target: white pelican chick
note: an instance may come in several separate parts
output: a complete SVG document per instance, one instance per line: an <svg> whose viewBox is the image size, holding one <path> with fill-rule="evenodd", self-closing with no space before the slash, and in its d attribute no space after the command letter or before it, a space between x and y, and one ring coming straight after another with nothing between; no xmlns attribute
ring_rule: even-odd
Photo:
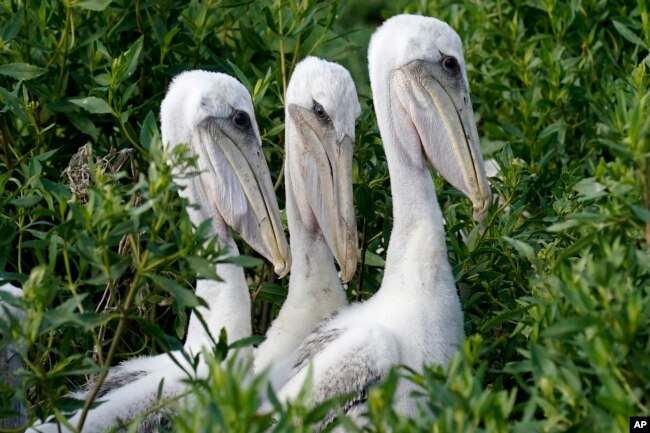
<svg viewBox="0 0 650 433"><path fill-rule="evenodd" d="M165 146L189 145L190 152L198 157L199 176L177 178L177 182L185 187L182 193L195 207L187 208L188 213L195 226L211 218L213 234L229 249L231 255L238 254L230 229L237 231L245 241L274 264L276 272L283 275L290 267L290 257L269 172L262 150L250 95L240 83L228 75L203 71L190 71L181 74L174 79L161 106L161 130ZM168 354L137 358L124 362L111 371L98 396L102 403L88 412L82 431L90 433L102 432L142 415L157 405L159 390L164 398L175 397L187 389L183 381L191 369L183 357L177 352L174 357L181 362L182 368L175 364ZM211 343L208 332L218 339L221 328L225 328L230 342L251 335L250 297L243 270L238 265L220 264L216 270L223 281L198 280L197 293L209 306L199 309L209 327L206 331L195 317L191 318L185 348L195 354ZM139 432L158 431L164 414L157 413L145 419L138 428ZM34 425L33 431L58 432L57 423ZM79 410L67 421L77 427L82 414ZM206 375L206 366L200 362L196 376ZM88 391L76 394L76 398L84 398ZM68 431L65 425L61 431Z"/></svg>
<svg viewBox="0 0 650 433"><path fill-rule="evenodd" d="M352 188L352 160L355 132L355 122L361 111L354 83L348 71L340 65L310 56L296 66L287 89L285 116L285 177L287 221L291 242L292 263L287 298L267 334L267 338L255 352L255 371L259 372L291 354L313 329L315 324L347 303L341 283L350 281L354 274L357 262L357 237ZM340 279L333 259L340 265Z"/></svg>

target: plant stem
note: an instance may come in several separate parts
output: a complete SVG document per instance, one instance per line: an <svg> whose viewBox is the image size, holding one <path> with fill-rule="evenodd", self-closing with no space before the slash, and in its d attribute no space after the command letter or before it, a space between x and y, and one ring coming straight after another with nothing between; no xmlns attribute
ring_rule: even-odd
<svg viewBox="0 0 650 433"><path fill-rule="evenodd" d="M361 301L361 294L363 290L365 270L365 262L366 250L368 245L366 233L367 225L367 218L364 218L363 221L362 235L361 256L361 264L359 274L359 285L357 289L357 301Z"/></svg>
<svg viewBox="0 0 650 433"><path fill-rule="evenodd" d="M117 328L107 355L102 370L99 375L97 381L85 401L77 428L81 432L91 406L100 390L108 374L108 367L112 360L117 349L117 346L126 327L128 316L134 300L142 273L142 264L147 262L149 254L148 250L144 252L142 257L139 263L136 259L136 271L121 312ZM135 243L137 242L131 234L129 238L133 251L137 251ZM135 254L133 258L138 258Z"/></svg>
<svg viewBox="0 0 650 433"><path fill-rule="evenodd" d="M284 35L284 30L282 9L283 7L282 0L278 0L278 20L279 18L278 29L280 38L279 39L280 58L281 66L282 90L282 101L284 104L284 97L285 99L287 85L286 80L286 69L285 58Z"/></svg>
<svg viewBox="0 0 650 433"><path fill-rule="evenodd" d="M77 307L81 313L85 312L83 306L79 300L77 292L74 283L73 284L71 269L68 254L68 246L66 242L65 247L62 249L64 261L64 264L66 272L66 277L68 285L68 288L73 295L73 296L77 301Z"/></svg>
<svg viewBox="0 0 650 433"><path fill-rule="evenodd" d="M641 168L643 172L643 201L647 210L650 210L650 157L646 156L643 163ZM645 241L650 245L650 221L646 221L645 226Z"/></svg>
<svg viewBox="0 0 650 433"><path fill-rule="evenodd" d="M69 43L68 42L68 29L72 27L71 19L71 8L65 1L66 13L65 25L63 34L61 38L59 49L63 48L63 52L61 54L61 67L58 79L58 83L57 87L59 91L59 96L62 97L65 95L65 89L62 88L65 75L67 59Z"/></svg>

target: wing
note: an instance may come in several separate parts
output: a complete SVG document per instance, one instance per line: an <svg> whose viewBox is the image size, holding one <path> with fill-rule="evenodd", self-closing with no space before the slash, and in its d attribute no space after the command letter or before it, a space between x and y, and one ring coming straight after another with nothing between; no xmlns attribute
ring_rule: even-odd
<svg viewBox="0 0 650 433"><path fill-rule="evenodd" d="M311 370L313 389L310 403L318 404L337 396L348 394L352 396L343 406L343 411L348 412L365 403L368 389L383 379L390 368L400 362L399 347L392 333L383 328L376 326L363 325L347 329L329 328L317 331L311 335L299 349L296 355L287 380L281 387L276 387L279 400L283 402L297 398ZM336 414L333 410L322 422L321 428L331 421ZM262 409L269 408L267 403Z"/></svg>
<svg viewBox="0 0 650 433"><path fill-rule="evenodd" d="M117 371L110 375L100 390L97 400L100 404L89 411L83 428L83 433L101 433L117 426L121 423L128 423L156 407L162 400L175 397L187 389L183 380L188 378L186 370L175 363L167 354L151 357L137 358L117 367ZM149 429L164 422L164 417L169 412L157 411L143 419L138 431L155 431ZM56 423L35 424L26 432L58 433L59 429ZM81 414L80 410L67 420L74 426L78 424ZM72 394L76 398L85 398L88 392L87 390ZM70 432L66 427L62 425L62 432ZM199 369L203 368L203 363L199 363ZM204 371L198 371L198 375L204 374ZM185 363L181 357L181 364Z"/></svg>
<svg viewBox="0 0 650 433"><path fill-rule="evenodd" d="M10 304L2 298L18 298L22 297L22 290L9 283L0 285L0 321L7 322L11 320L19 320L25 317L25 313L21 309Z"/></svg>

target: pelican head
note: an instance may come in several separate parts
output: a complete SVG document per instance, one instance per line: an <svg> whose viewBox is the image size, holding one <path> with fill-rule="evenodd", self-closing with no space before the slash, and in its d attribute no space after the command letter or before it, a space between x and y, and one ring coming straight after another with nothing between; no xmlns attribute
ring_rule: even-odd
<svg viewBox="0 0 650 433"><path fill-rule="evenodd" d="M348 71L340 65L309 56L297 65L290 80L286 96L286 120L287 173L294 173L292 183L300 219L308 229L322 234L340 267L341 277L344 282L351 280L356 270L357 258L357 235L352 193L352 159L355 131L355 122L361 111L354 83Z"/></svg>
<svg viewBox="0 0 650 433"><path fill-rule="evenodd" d="M290 254L282 225L271 179L261 146L261 142L250 95L243 85L233 78L225 74L197 70L183 73L175 77L161 106L162 132L163 143L168 146L188 144L192 154L197 156L200 175L187 179L180 179L185 186L183 194L199 206L196 224L209 218L220 219L228 226L237 231L248 244L274 264L276 274L283 276L288 272L290 265Z"/></svg>
<svg viewBox="0 0 650 433"><path fill-rule="evenodd" d="M476 124L471 103L461 40L457 34L449 25L435 18L412 15L398 15L388 20L373 34L369 48L369 66L373 95L389 95L394 102L390 110L399 110L399 115L385 121L393 122L403 121L402 131L412 136L413 140L403 140L404 145L420 145L426 158L443 177L468 197L473 203L474 219L479 220L484 217L491 203L491 194L483 163ZM414 149L404 149L403 156L422 154ZM375 97L376 106L386 101L378 101Z"/></svg>

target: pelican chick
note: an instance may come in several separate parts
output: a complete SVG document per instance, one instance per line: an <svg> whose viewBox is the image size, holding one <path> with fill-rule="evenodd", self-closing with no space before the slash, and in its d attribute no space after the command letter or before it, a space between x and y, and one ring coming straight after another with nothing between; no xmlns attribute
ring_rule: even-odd
<svg viewBox="0 0 650 433"><path fill-rule="evenodd" d="M255 371L259 372L289 355L313 329L314 325L344 305L346 298L341 283L352 280L357 264L357 235L352 193L352 160L355 132L355 122L361 111L354 83L348 71L340 65L314 57L307 57L296 66L287 89L285 115L285 179L287 220L291 243L292 264L287 298L267 334L267 338L255 352ZM333 259L340 265L340 279Z"/></svg>
<svg viewBox="0 0 650 433"><path fill-rule="evenodd" d="M197 156L199 175L191 177L177 177L177 182L185 187L181 193L194 206L187 209L190 218L196 226L211 218L212 233L234 255L239 254L230 230L236 230L246 242L274 264L276 272L283 275L290 267L290 257L269 172L262 150L250 95L240 83L228 75L203 71L189 71L175 77L161 105L161 127L163 143L167 146L188 145L191 154ZM159 392L163 399L177 396L188 388L183 380L192 369L181 353L173 353L180 366L173 361L170 354L137 358L124 362L112 370L99 394L101 404L89 410L82 431L89 433L102 432L146 413L159 403ZM242 268L232 264L220 264L216 270L223 281L198 280L197 293L209 306L200 310L208 326L205 330L195 316L191 318L185 347L191 353L197 353L210 342L208 332L217 337L224 327L231 342L251 335L250 297ZM157 431L162 420L160 413L155 413L139 425L138 432ZM58 432L58 424L51 423L34 426L31 431ZM201 361L196 372L197 377L206 377L208 367ZM80 423L81 411L77 411L68 421L75 427ZM76 398L84 398L86 393L76 393ZM243 349L245 357L251 349ZM62 431L71 431L62 425Z"/></svg>

